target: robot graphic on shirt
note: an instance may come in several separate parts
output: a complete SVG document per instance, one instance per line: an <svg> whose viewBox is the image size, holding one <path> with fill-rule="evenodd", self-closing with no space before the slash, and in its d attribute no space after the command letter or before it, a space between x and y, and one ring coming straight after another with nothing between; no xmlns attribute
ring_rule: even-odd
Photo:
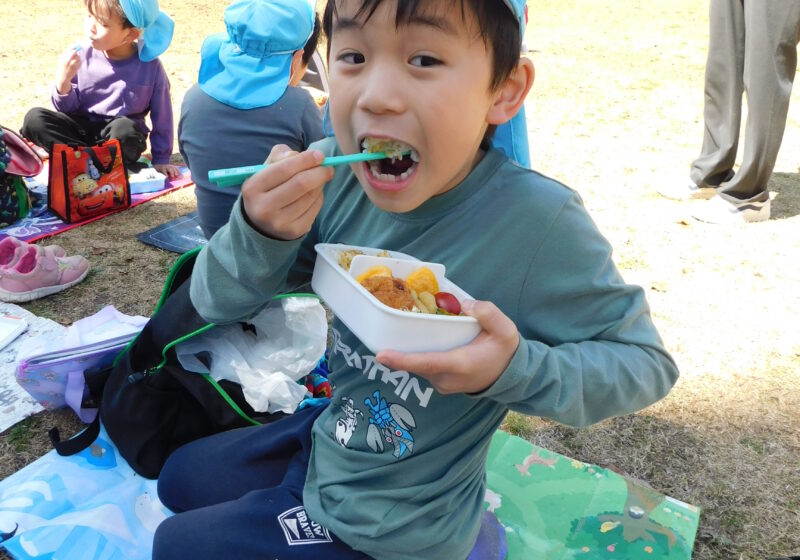
<svg viewBox="0 0 800 560"><path fill-rule="evenodd" d="M384 452L385 443L393 445L393 455L398 459L413 452L414 440L413 436L410 432L416 427L416 422L411 412L403 406L398 404L389 404L386 399L381 397L380 391L373 391L374 402L370 397L364 400L370 412L369 424L367 430L366 441L369 447L376 453ZM354 407L354 401L350 398L341 398L344 403L341 408L346 416L337 419L335 436L340 445L346 447L352 436L358 423L357 415L365 415Z"/></svg>
<svg viewBox="0 0 800 560"><path fill-rule="evenodd" d="M379 391L374 391L375 404L368 397L364 402L369 408L372 416L369 420L367 435L367 444L375 453L384 451L384 440L394 446L394 456L399 459L407 452L413 453L414 439L410 432L417 425L410 411L401 405L397 404L388 404L386 399L382 398Z"/></svg>

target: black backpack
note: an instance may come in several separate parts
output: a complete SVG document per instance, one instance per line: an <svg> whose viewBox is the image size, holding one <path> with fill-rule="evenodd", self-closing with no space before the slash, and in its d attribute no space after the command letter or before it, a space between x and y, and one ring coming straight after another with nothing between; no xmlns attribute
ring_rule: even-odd
<svg viewBox="0 0 800 560"><path fill-rule="evenodd" d="M100 404L97 418L86 430L69 440L61 441L56 427L50 431L50 439L59 455L72 455L89 446L97 438L101 420L109 436L135 472L147 478L156 478L168 456L179 446L199 438L229 429L266 423L284 417L284 413L267 414L254 411L245 400L240 385L226 380L217 382L208 375L185 371L178 361L173 347L180 342L213 328L214 324L205 322L195 310L189 298L189 280L199 247L181 256L171 270L155 312L138 336L116 358L109 368L84 371L90 401ZM84 408L93 408L92 402L84 402Z"/></svg>

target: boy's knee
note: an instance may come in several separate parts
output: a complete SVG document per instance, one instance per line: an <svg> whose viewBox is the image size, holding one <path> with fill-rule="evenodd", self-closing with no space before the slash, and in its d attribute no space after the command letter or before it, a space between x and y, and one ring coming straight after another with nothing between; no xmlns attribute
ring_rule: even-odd
<svg viewBox="0 0 800 560"><path fill-rule="evenodd" d="M34 136L37 131L41 130L47 126L47 121L49 110L40 107L36 107L27 112L23 120L23 124L20 133L27 138Z"/></svg>
<svg viewBox="0 0 800 560"><path fill-rule="evenodd" d="M107 126L107 131L110 137L115 137L117 138L130 136L143 135L136 125L136 123L131 119L125 116L114 118Z"/></svg>
<svg viewBox="0 0 800 560"><path fill-rule="evenodd" d="M103 136L105 140L115 139L119 140L123 153L124 162L129 166L139 158L146 148L146 134L140 131L134 120L127 117L118 117L109 123L102 132Z"/></svg>
<svg viewBox="0 0 800 560"><path fill-rule="evenodd" d="M146 135L141 131L133 120L127 117L118 117L109 123L104 131L106 138L110 139L114 138L119 139L120 143L124 145L137 147L141 145L143 150L145 146Z"/></svg>

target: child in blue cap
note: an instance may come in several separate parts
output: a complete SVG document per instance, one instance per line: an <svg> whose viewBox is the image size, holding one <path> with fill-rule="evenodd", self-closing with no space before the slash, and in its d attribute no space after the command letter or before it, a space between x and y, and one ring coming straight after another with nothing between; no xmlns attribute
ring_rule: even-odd
<svg viewBox="0 0 800 560"><path fill-rule="evenodd" d="M332 320L329 365L334 397L326 409L302 410L268 425L227 432L186 444L169 457L159 478L159 497L178 514L164 521L156 531L153 558L293 558L466 559L480 542L490 440L510 409L579 427L638 410L667 395L679 372L653 325L643 289L625 283L612 260L612 248L592 221L575 190L516 163L489 144L495 127L514 120L534 80L533 62L519 55L524 21L524 0L329 0L322 23L328 39L330 117L335 134L299 154L276 146L267 161L271 164L247 180L230 219L198 256L191 280L191 299L202 317L216 324L241 320L261 309L274 295L308 282L314 268L316 243L343 243L397 251L446 265L447 277L478 300L461 302L463 312L477 319L483 331L469 344L446 352L400 353L388 348L372 353L337 317ZM323 157L356 152L376 141L390 141L407 154L402 157L333 168L320 165ZM347 425L347 437L337 437L341 423Z"/></svg>
<svg viewBox="0 0 800 560"><path fill-rule="evenodd" d="M26 114L21 133L34 143L50 151L54 143L89 146L114 138L119 139L125 164L130 170L137 170L137 161L146 148L149 133L154 168L170 177L179 176L178 168L170 163L174 132L169 80L158 57L169 47L174 27L173 21L159 9L157 0L84 0L87 11L86 24L87 44L68 48L59 59L56 81L51 98L55 111L36 107ZM152 132L144 121L149 112Z"/></svg>
<svg viewBox="0 0 800 560"><path fill-rule="evenodd" d="M210 36L203 42L198 83L188 90L182 102L178 133L179 148L185 162L190 168L195 185L198 223L208 239L226 223L240 190L237 186L222 189L208 180L208 170L263 162L275 144L283 144L295 151L303 151L313 142L323 138L321 111L310 94L298 85L317 46L320 30L319 18L311 10L307 0L238 0L227 7L224 14L227 32Z"/></svg>

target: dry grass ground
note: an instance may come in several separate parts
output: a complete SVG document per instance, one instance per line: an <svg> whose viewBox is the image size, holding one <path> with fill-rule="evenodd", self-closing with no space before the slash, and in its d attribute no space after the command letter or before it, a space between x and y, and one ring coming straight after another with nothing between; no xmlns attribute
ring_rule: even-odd
<svg viewBox="0 0 800 560"><path fill-rule="evenodd" d="M753 560L800 553L800 237L800 94L796 90L770 191L776 192L772 221L740 227L711 226L691 220L687 205L660 199L652 189L662 182L683 180L702 140L703 75L707 37L707 3L688 0L653 2L646 0L532 0L527 44L537 68L537 80L527 105L534 168L575 187L616 250L616 260L628 280L645 286L657 324L683 375L669 396L647 410L581 430L512 415L507 427L550 449L633 476L668 494L703 508L695 559L741 558ZM133 235L193 209L192 192L186 189L119 215L60 235L56 240L70 252L85 253L94 267L87 281L66 292L25 306L33 312L67 324L110 303L125 313L150 314L167 271L176 256L138 243ZM17 128L28 107L47 104L54 62L60 50L81 36L81 0L5 0L5 31L0 50L0 123ZM178 21L172 46L162 59L170 76L176 112L184 92L195 80L202 36L222 29L223 2L162 0L162 7ZM67 413L42 414L0 435L0 477L7 475L47 451L45 432L54 422L76 425Z"/></svg>

